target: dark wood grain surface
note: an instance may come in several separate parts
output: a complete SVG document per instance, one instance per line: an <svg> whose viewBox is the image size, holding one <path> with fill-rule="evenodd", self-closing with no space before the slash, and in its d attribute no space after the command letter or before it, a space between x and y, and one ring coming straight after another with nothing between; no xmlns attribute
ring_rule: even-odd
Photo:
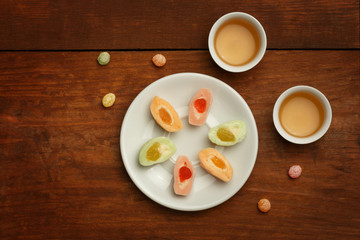
<svg viewBox="0 0 360 240"><path fill-rule="evenodd" d="M115 0L99 1L80 1L64 0L60 1L46 0L1 0L0 5L0 49L10 50L15 49L108 49L207 49L207 37L212 25L218 18L227 13L237 11L246 12L256 17L263 25L268 37L268 48L294 48L298 49L321 48L359 48L359 12L359 0L345 0L331 1L327 0L307 1L295 1L291 0L279 1L228 0L219 2L218 0L196 1L189 0L181 1L119 1Z"/></svg>
<svg viewBox="0 0 360 240"><path fill-rule="evenodd" d="M154 1L7 1L0 1L0 101L0 239L293 239L360 239L360 233L360 80L359 1L282 1L278 3L270 1ZM259 147L256 163L251 176L241 190L223 204L207 210L195 212L184 212L168 209L149 199L132 182L123 164L119 147L120 128L127 109L135 97L151 83L162 77L178 72L198 72L218 78L234 88L246 101L252 110L258 127ZM220 16L230 11L244 11L256 16L263 24L267 32L269 48L260 64L250 71L236 74L227 72L218 67L211 58L206 45L208 33L212 23ZM299 84L313 86L325 94L332 106L333 118L329 131L317 142L306 145L294 145L282 139L273 126L272 110L277 97L286 89ZM287 169L295 163L303 166L303 175L294 181L287 176ZM107 110L101 106L101 99L109 91L117 95L115 105ZM111 62L106 66L97 65L96 58L103 48L110 50ZM260 198L268 198L272 204L272 210L265 214L258 211L256 205ZM150 59L157 53L163 53L168 61L164 68L155 68Z"/></svg>

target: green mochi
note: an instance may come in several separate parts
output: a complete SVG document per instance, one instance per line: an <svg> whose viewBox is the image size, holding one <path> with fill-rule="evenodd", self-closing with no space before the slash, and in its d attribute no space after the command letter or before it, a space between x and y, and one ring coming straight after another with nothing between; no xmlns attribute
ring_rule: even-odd
<svg viewBox="0 0 360 240"><path fill-rule="evenodd" d="M160 163L164 162L170 158L176 151L176 147L175 145L169 138L165 137L158 137L151 139L144 144L141 148L139 154L139 163L143 166L149 166Z"/></svg>
<svg viewBox="0 0 360 240"><path fill-rule="evenodd" d="M231 121L221 124L220 124L212 128L208 131L208 137L211 142L219 146L231 146L236 144L240 142L245 138L246 134L246 127L245 122L238 120L233 120L235 121Z"/></svg>

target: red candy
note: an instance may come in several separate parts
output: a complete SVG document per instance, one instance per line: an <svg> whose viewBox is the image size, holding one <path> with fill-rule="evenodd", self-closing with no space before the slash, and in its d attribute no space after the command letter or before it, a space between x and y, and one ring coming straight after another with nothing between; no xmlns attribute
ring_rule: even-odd
<svg viewBox="0 0 360 240"><path fill-rule="evenodd" d="M191 178L192 174L191 170L186 166L186 162L184 166L180 168L179 173L180 182L183 182L188 179Z"/></svg>
<svg viewBox="0 0 360 240"><path fill-rule="evenodd" d="M300 177L301 173L302 173L302 169L301 166L297 165L292 165L294 166L291 166L288 172L289 177L294 178L294 179Z"/></svg>
<svg viewBox="0 0 360 240"><path fill-rule="evenodd" d="M203 113L205 112L207 103L205 99L201 98L199 99L198 99L194 102L194 106L199 113Z"/></svg>

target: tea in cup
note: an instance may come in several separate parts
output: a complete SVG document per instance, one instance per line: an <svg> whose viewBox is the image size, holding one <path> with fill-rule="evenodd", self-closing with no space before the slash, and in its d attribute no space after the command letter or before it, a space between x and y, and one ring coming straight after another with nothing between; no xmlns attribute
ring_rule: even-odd
<svg viewBox="0 0 360 240"><path fill-rule="evenodd" d="M267 41L265 32L262 26L255 18L248 14L240 12L234 12L225 15L216 21L210 32L208 42L210 54L216 63L225 70L232 72L241 72L249 70L259 63L265 53Z"/></svg>
<svg viewBox="0 0 360 240"><path fill-rule="evenodd" d="M281 136L291 142L299 144L305 144L313 142L317 140L323 136L329 128L332 118L332 112L330 104L326 97L321 92L314 88L307 86L296 86L287 90L280 95L275 104L273 111L273 120L275 127Z"/></svg>

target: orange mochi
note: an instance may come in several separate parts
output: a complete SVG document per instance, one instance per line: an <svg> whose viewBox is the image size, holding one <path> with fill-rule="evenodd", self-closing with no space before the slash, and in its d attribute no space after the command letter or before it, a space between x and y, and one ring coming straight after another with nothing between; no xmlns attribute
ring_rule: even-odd
<svg viewBox="0 0 360 240"><path fill-rule="evenodd" d="M176 132L182 129L184 127L183 126L178 114L171 104L165 100L156 96L155 95L152 102L150 107L152 115L156 122L164 129L169 132Z"/></svg>
<svg viewBox="0 0 360 240"><path fill-rule="evenodd" d="M226 158L217 150L213 148L208 148L201 150L198 154L200 162L200 165L208 172L214 176L225 182L227 182L231 180L233 173L233 169L232 167Z"/></svg>
<svg viewBox="0 0 360 240"><path fill-rule="evenodd" d="M189 118L189 124L197 126L199 126L203 125L206 121L208 114L212 101L212 93L210 89L205 88L201 88L193 97L190 102L189 107L189 115L188 120Z"/></svg>
<svg viewBox="0 0 360 240"><path fill-rule="evenodd" d="M189 160L186 156L179 156L175 164L174 169L174 184L173 186L175 194L184 196L189 194L192 188L194 177L194 169L191 162Z"/></svg>

